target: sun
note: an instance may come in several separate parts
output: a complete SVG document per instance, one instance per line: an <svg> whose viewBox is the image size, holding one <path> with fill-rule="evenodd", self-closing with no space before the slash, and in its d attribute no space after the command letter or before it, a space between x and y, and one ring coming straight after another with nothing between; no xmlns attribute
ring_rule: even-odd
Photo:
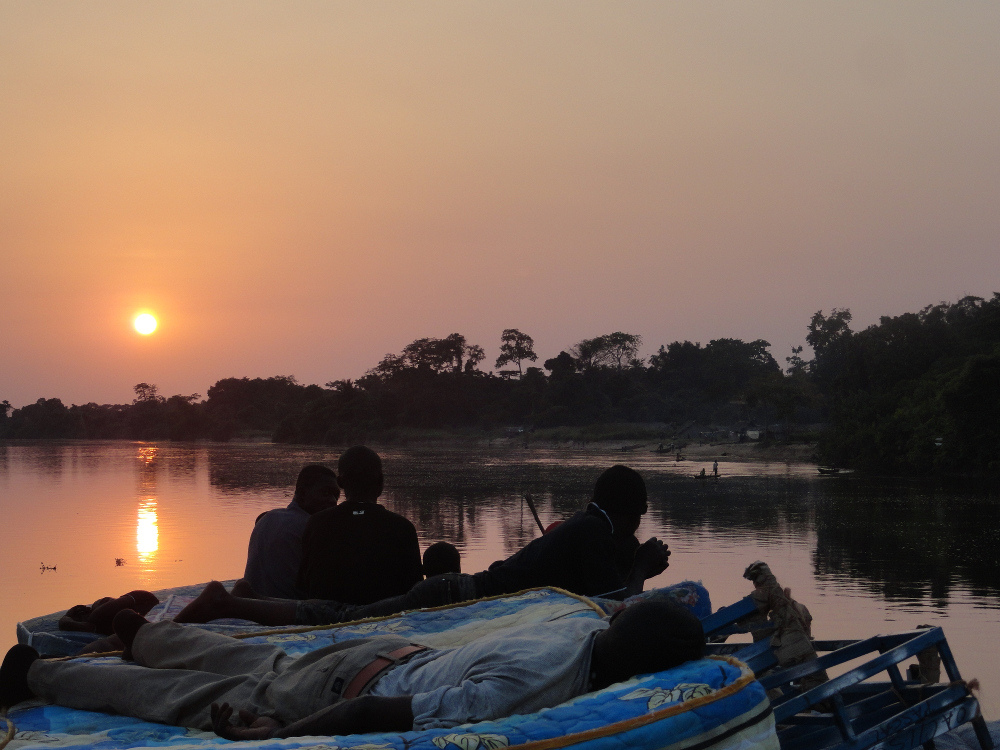
<svg viewBox="0 0 1000 750"><path fill-rule="evenodd" d="M148 313L144 313L137 316L134 321L134 329L141 334L146 335L153 333L157 327L157 321L155 317Z"/></svg>

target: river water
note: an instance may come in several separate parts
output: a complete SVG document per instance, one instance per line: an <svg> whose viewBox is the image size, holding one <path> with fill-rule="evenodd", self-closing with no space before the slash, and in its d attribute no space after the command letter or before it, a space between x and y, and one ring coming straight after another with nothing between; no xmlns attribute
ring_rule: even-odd
<svg viewBox="0 0 1000 750"><path fill-rule="evenodd" d="M387 507L413 520L423 547L444 539L461 549L464 572L474 572L520 548L539 533L522 497L531 492L543 523L567 517L584 505L598 473L616 462L637 468L646 479L651 501L637 536L664 538L673 552L669 569L646 586L700 579L709 589L714 607L730 604L751 591L741 572L756 559L767 561L780 582L812 611L817 638L850 638L911 629L921 624L942 625L965 678L979 678L985 717L1000 719L1000 499L987 491L905 482L819 476L813 465L719 462L720 479L699 480L693 476L711 465L636 451L627 454L605 448L517 448L473 449L384 449ZM298 468L313 461L335 465L338 449L264 444L203 444L76 441L0 444L0 649L15 643L15 622L136 588L157 589L242 575L249 533L259 512L288 503Z"/></svg>

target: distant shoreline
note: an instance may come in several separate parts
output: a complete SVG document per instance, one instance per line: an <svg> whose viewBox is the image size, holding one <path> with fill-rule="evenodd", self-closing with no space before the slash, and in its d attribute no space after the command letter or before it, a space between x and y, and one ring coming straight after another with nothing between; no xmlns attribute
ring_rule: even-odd
<svg viewBox="0 0 1000 750"><path fill-rule="evenodd" d="M387 433L358 436L345 442L344 446L323 444L277 442L264 435L241 435L229 441L173 441L168 439L142 441L124 438L108 438L0 439L0 445L94 442L157 443L187 443L207 445L271 444L289 446L298 445L339 449L351 444L368 444L377 449L463 448L513 450L550 449L583 450L621 457L620 462L628 463L628 456L654 454L662 443L665 448L673 444L669 441L652 440L640 434L616 439L565 439L565 434L555 438L551 435L531 433L499 436L484 435L481 431L400 430ZM778 462L800 464L818 464L815 444L803 442L692 442L683 443L681 451L682 461L736 463L761 462ZM664 462L675 463L676 451L664 451L661 455Z"/></svg>
<svg viewBox="0 0 1000 750"><path fill-rule="evenodd" d="M627 463L628 456L655 453L661 444L666 448L672 444L669 440L651 440L642 436L625 437L620 439L554 439L548 435L539 436L535 433L490 437L459 432L405 431L388 435L372 435L367 441L373 446L389 448L452 447L470 447L502 449L545 449L585 450L621 456L621 462ZM815 442L704 442L692 441L684 444L681 450L682 461L714 461L738 463L759 462L777 462L801 464L818 464ZM664 461L674 462L676 453L666 451L661 454Z"/></svg>

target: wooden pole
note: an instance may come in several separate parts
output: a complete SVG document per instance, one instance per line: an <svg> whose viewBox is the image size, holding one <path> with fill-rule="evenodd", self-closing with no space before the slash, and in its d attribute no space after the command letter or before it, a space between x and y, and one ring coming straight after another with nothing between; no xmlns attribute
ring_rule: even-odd
<svg viewBox="0 0 1000 750"><path fill-rule="evenodd" d="M540 530L544 535L545 529L540 519L537 511L533 502L533 499L530 493L525 493L525 499L532 514Z"/></svg>

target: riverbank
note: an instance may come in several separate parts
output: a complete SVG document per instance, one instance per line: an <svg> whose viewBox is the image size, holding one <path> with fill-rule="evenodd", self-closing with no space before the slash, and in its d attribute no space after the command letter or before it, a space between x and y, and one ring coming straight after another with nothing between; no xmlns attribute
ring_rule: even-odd
<svg viewBox="0 0 1000 750"><path fill-rule="evenodd" d="M798 463L817 463L814 443L776 443L744 442L746 443L688 444L682 451L682 456L696 460L723 460L731 462L775 462Z"/></svg>
<svg viewBox="0 0 1000 750"><path fill-rule="evenodd" d="M681 442L664 439L664 430L633 425L605 425L581 428L565 428L531 431L509 431L503 434L492 434L478 430L400 430L359 440L375 447L416 449L427 448L487 448L514 451L535 448L582 450L623 455L656 452L662 447L664 458L674 457L677 451L665 449L679 444L683 460L704 462L771 463L776 462L810 464L817 463L815 443L810 441L790 442L738 441L703 442L698 440Z"/></svg>

